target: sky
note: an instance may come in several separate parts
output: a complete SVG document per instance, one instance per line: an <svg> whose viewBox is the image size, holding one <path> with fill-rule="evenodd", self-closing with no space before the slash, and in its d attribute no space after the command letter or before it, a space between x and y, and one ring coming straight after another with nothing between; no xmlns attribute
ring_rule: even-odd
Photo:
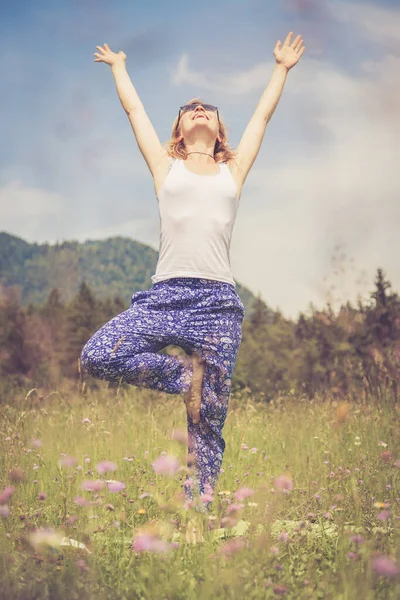
<svg viewBox="0 0 400 600"><path fill-rule="evenodd" d="M114 52L125 51L127 71L162 143L168 142L179 107L196 96L219 107L220 115L227 127L229 146L235 149L271 77L275 62L272 49L291 31L304 37L305 54L288 74L281 100L266 130L261 149L244 184L231 244L231 262L234 279L262 297L269 307L294 320L314 307L322 311L329 302L335 311L345 302L369 301L378 267L383 269L395 292L400 292L400 7L397 0L207 0L191 3L178 0L112 0L13 0L0 8L1 59L0 64L0 218L0 229L32 242L83 241L124 235L159 250L160 221L152 176L137 145L129 120L119 101L110 67L94 60L97 45L107 43Z"/></svg>

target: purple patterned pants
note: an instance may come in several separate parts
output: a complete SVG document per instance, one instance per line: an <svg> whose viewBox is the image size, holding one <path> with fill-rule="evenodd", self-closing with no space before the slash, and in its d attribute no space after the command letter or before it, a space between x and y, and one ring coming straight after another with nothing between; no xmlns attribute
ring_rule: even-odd
<svg viewBox="0 0 400 600"><path fill-rule="evenodd" d="M191 360L187 355L197 353L206 361L202 390L201 416L199 424L194 424L188 414L188 453L192 460L193 475L185 481L185 495L187 499L206 493L209 485L213 490L218 479L225 446L222 432L228 409L232 376L242 336L242 324L244 316L244 307L233 285L219 281L198 278L180 277L162 281L153 285L149 290L139 291L132 296L131 306L104 325L91 337L82 350L81 359L82 367L94 377L114 382L122 381L140 387L150 388L172 394L181 394L188 390L193 372ZM185 356L174 356L158 352L169 345L179 346L186 352ZM205 505L208 510L210 505L205 501Z"/></svg>

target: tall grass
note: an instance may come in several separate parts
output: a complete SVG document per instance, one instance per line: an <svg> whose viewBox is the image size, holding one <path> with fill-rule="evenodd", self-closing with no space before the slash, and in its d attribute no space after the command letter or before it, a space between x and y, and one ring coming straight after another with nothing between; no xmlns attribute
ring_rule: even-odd
<svg viewBox="0 0 400 600"><path fill-rule="evenodd" d="M210 513L203 516L184 501L183 485L186 477L186 445L175 432L186 431L186 414L182 397L128 387L120 390L105 388L83 394L64 389L41 398L36 391L2 408L0 432L1 466L0 547L1 598L25 599L60 598L223 599L238 598L257 599L283 596L288 598L383 599L400 598L399 563L399 489L400 463L399 406L386 396L373 404L307 401L293 394L266 405L254 402L251 396L232 396L223 434L227 444L221 473ZM176 457L181 466L174 476L154 472L153 463L164 453ZM82 490L82 482L114 480L125 484L112 493L107 483L97 491ZM203 531L204 542L190 543L189 524ZM116 471L99 473L95 466L107 460L116 464ZM61 536L82 543L82 548L66 546Z"/></svg>

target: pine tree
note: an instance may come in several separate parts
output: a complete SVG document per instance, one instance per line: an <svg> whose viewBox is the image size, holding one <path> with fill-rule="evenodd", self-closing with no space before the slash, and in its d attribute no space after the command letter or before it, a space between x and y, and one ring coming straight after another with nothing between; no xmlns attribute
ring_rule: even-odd
<svg viewBox="0 0 400 600"><path fill-rule="evenodd" d="M47 300L41 308L40 313L44 322L46 323L49 333L49 337L51 348L51 359L53 363L58 364L62 359L64 352L64 346L66 334L66 310L64 305L61 300L61 295L58 288L53 288L48 296Z"/></svg>
<svg viewBox="0 0 400 600"><path fill-rule="evenodd" d="M249 323L251 324L251 328L254 333L260 332L260 330L270 323L271 319L270 310L262 299L259 292L253 304L252 309L251 315L249 319Z"/></svg>
<svg viewBox="0 0 400 600"><path fill-rule="evenodd" d="M390 281L386 280L385 275L382 269L378 268L375 282L376 290L370 294L375 302L375 306L369 309L367 317L367 326L373 338L381 347L385 347L389 345L398 338L396 323L396 319L400 308L399 297L394 293L387 293L392 288Z"/></svg>
<svg viewBox="0 0 400 600"><path fill-rule="evenodd" d="M84 345L101 324L102 312L99 304L96 300L89 286L84 281L80 286L78 293L72 300L67 307L66 324L66 334L64 360L63 359L66 374L73 376L78 374L78 360Z"/></svg>
<svg viewBox="0 0 400 600"><path fill-rule="evenodd" d="M26 323L26 311L19 305L18 290L9 288L3 292L0 308L0 373L5 376L11 374L24 374L28 373L30 367L28 359L26 355L24 344L24 338Z"/></svg>

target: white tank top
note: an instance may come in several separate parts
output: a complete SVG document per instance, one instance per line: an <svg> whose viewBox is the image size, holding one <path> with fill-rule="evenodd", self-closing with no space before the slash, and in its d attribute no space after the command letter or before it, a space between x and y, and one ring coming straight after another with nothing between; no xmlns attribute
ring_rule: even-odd
<svg viewBox="0 0 400 600"><path fill-rule="evenodd" d="M195 277L216 280L236 285L232 274L230 262L230 244L239 202L237 187L229 168L225 163L218 163L221 171L215 175L200 175L190 172L186 167L183 160L174 159L164 182L157 196L160 219L160 241L159 256L155 273L151 278L153 284L173 277Z"/></svg>

